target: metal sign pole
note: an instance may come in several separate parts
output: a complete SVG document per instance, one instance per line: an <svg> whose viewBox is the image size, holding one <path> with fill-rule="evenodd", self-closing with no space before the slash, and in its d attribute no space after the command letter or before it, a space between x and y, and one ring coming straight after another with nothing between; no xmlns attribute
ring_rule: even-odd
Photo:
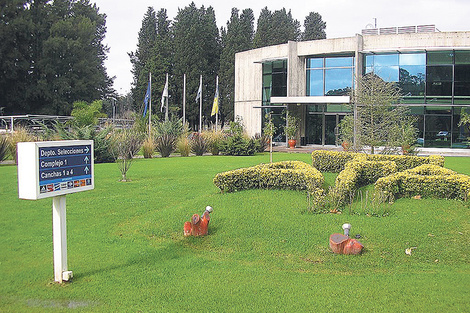
<svg viewBox="0 0 470 313"><path fill-rule="evenodd" d="M55 281L61 283L65 280L68 281L72 276L72 272L67 270L67 247L66 224L66 195L53 197L53 239L54 261L54 275Z"/></svg>

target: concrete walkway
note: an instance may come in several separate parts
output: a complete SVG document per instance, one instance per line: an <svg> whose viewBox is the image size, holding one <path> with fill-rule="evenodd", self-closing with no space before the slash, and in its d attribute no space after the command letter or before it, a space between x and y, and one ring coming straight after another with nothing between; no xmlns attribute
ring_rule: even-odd
<svg viewBox="0 0 470 313"><path fill-rule="evenodd" d="M296 147L295 149L291 149L284 145L277 145L273 147L273 152L299 153L311 153L315 150L343 151L343 148L341 146L327 145L323 146L319 145L311 145ZM455 156L470 157L470 149L461 149L439 148L417 148L418 152L418 156L440 155L445 156Z"/></svg>

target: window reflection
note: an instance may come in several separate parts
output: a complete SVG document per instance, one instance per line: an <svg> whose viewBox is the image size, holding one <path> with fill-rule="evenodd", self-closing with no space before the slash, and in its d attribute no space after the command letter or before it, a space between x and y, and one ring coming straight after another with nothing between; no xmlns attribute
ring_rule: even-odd
<svg viewBox="0 0 470 313"><path fill-rule="evenodd" d="M324 58L311 58L307 60L307 95L312 96L349 95L353 87L354 57L334 57Z"/></svg>

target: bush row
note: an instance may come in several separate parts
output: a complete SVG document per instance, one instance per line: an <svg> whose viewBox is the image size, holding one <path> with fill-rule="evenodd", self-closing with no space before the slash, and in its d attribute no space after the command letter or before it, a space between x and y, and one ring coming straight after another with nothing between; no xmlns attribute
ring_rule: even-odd
<svg viewBox="0 0 470 313"><path fill-rule="evenodd" d="M329 191L328 198L339 206L346 205L352 194L353 196L357 188L373 183L379 179L379 178L387 176L393 173L397 172L397 166L395 162L391 161L368 161L363 157L359 157L350 162L346 163L344 170L340 172L335 181L335 186Z"/></svg>
<svg viewBox="0 0 470 313"><path fill-rule="evenodd" d="M458 199L466 201L470 200L470 176L459 174L451 170L435 165L425 164L412 169L396 173L392 175L378 179L375 185L375 189L388 193L396 198L403 197L409 197L418 195L426 197L435 197L449 199Z"/></svg>
<svg viewBox="0 0 470 313"><path fill-rule="evenodd" d="M317 150L312 153L312 158L313 166L322 172L332 172L336 173L341 172L344 168L346 163L352 160L359 155L364 156L369 161L392 161L396 163L398 171L402 171L416 167L423 164L432 164L442 166L444 166L444 157L440 156L418 157L420 156L392 155L380 155L372 154L374 155L342 151L333 151Z"/></svg>
<svg viewBox="0 0 470 313"><path fill-rule="evenodd" d="M213 180L214 184L223 192L231 192L249 189L279 189L306 190L310 192L314 192L321 188L324 180L323 175L318 170L303 162L299 161L285 161L267 164L262 164L247 168L238 169L217 174Z"/></svg>

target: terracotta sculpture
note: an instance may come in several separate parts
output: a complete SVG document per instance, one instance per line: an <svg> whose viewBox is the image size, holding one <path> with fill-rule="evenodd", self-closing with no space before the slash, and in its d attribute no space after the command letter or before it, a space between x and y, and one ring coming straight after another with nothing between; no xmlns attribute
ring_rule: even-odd
<svg viewBox="0 0 470 313"><path fill-rule="evenodd" d="M349 230L352 226L349 224L343 224L344 235L337 233L331 235L329 241L330 247L334 253L339 254L359 254L362 252L363 246L359 241L355 239L351 239L349 236Z"/></svg>
<svg viewBox="0 0 470 313"><path fill-rule="evenodd" d="M184 227L184 235L185 237L190 236L202 236L207 235L208 231L208 226L210 219L210 214L213 210L212 207L208 206L207 207L201 218L197 213L193 215L190 222L185 222Z"/></svg>

